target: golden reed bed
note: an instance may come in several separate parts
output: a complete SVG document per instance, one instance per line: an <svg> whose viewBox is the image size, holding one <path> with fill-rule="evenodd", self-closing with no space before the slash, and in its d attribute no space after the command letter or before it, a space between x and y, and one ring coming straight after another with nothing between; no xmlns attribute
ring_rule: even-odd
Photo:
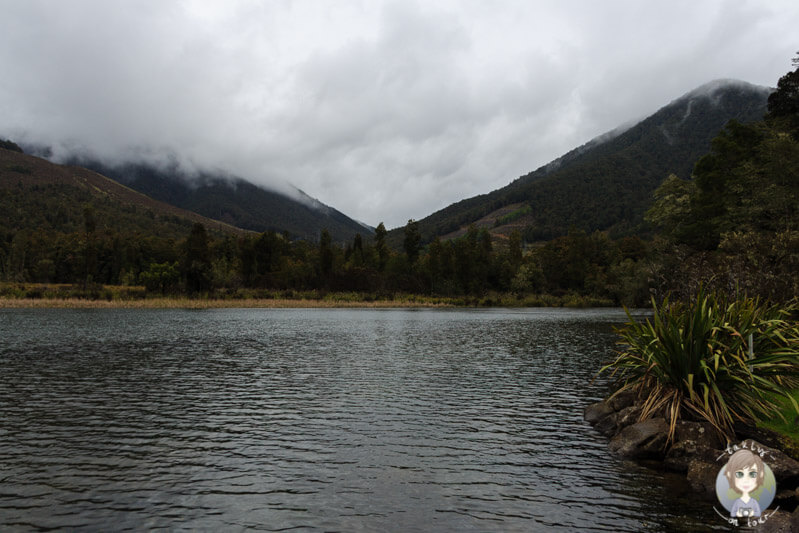
<svg viewBox="0 0 799 533"><path fill-rule="evenodd" d="M407 300L349 301L326 300L318 299L200 299L178 298L161 298L126 300L92 300L75 298L59 299L51 298L32 299L0 298L0 308L73 308L77 309L130 308L144 309L153 308L209 309L218 308L396 308L419 307L452 307L450 303Z"/></svg>

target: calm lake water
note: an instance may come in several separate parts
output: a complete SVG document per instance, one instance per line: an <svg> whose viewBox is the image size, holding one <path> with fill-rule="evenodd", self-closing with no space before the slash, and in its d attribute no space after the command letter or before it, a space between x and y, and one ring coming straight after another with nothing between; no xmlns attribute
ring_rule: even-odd
<svg viewBox="0 0 799 533"><path fill-rule="evenodd" d="M696 531L724 529L710 502L698 501L686 492L685 480L607 454L607 441L582 420L583 407L605 394L604 383L591 381L613 351L613 326L626 320L618 310L258 310L0 310L0 531L117 531L121 530L280 531Z"/></svg>

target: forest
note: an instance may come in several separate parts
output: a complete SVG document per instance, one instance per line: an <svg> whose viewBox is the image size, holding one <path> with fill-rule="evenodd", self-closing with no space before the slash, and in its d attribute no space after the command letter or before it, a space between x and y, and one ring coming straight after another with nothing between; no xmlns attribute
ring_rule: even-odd
<svg viewBox="0 0 799 533"><path fill-rule="evenodd" d="M355 236L350 243L335 243L326 229L316 242L293 239L287 234L213 231L200 222L175 226L184 233L161 233L105 221L111 215L86 196L78 210L63 206L31 205L7 191L2 198L6 217L0 220L0 280L11 283L73 284L88 292L103 285L143 286L148 294L234 297L292 291L349 291L380 297L398 292L433 296L477 298L490 302L492 295L506 295L523 303L532 295L549 295L582 303L635 306L648 303L652 296L691 295L699 285L786 302L799 295L799 66L782 77L768 101L768 110L762 121L743 124L731 120L714 139L709 152L696 162L691 180L665 175L645 216L654 236L612 236L607 232L588 232L573 226L566 234L547 241L529 240L533 231L516 231L504 239L493 238L486 229L472 226L459 238L423 241L418 221L410 220L403 229L401 247L390 245L382 222L372 237ZM37 212L44 222L35 228L14 228L14 213ZM5 142L3 149L14 149L13 143ZM23 176L25 168L14 170Z"/></svg>

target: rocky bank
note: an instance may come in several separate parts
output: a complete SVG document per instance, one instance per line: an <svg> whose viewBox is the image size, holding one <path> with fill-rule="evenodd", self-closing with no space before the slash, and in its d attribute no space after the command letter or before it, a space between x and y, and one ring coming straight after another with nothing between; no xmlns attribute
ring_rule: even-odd
<svg viewBox="0 0 799 533"><path fill-rule="evenodd" d="M643 421L638 421L641 410L634 395L622 393L603 401L585 407L584 417L597 431L610 438L609 447L612 452L628 458L660 460L664 469L684 473L692 489L700 496L717 502L715 487L716 477L734 446L744 446L763 452L764 460L773 472L777 483L777 494L766 515L779 506L778 511L756 527L759 533L799 533L799 462L779 449L781 437L775 433L751 426L741 425L735 427L737 440L733 442L723 442L708 422L679 421L677 426L674 441L667 446L669 423L663 418L653 418Z"/></svg>

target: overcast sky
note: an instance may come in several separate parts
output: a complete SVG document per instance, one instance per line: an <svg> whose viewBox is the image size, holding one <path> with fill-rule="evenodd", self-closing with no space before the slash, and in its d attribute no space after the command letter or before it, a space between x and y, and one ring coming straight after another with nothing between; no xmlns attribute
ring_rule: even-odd
<svg viewBox="0 0 799 533"><path fill-rule="evenodd" d="M389 229L420 218L461 199L494 190L602 133L648 115L693 88L716 78L733 78L771 87L788 70L799 45L799 1L722 1L718 0L616 1L328 0L324 1L0 0L0 137L87 149L106 159L157 158L171 152L187 165L222 168L260 184L278 186L287 182L352 217L374 226L383 220Z"/></svg>

